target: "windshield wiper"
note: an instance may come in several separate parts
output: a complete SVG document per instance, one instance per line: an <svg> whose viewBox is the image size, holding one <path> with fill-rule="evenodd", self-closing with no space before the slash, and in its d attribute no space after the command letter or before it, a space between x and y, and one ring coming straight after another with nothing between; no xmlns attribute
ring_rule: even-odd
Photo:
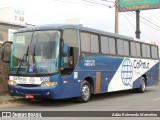
<svg viewBox="0 0 160 120"><path fill-rule="evenodd" d="M23 65L26 65L28 63L27 58L29 50L29 46L28 45L26 52L23 56L20 61L20 63L18 67L16 75L17 74L18 74L20 69L23 63Z"/></svg>
<svg viewBox="0 0 160 120"><path fill-rule="evenodd" d="M35 53L36 45L34 45L34 49L33 56L33 62L35 65L35 69L37 75L38 73L37 66L35 57Z"/></svg>

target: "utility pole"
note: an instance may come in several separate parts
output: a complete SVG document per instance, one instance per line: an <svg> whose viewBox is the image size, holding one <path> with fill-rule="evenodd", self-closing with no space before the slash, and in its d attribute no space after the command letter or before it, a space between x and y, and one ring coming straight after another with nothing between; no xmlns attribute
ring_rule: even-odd
<svg viewBox="0 0 160 120"><path fill-rule="evenodd" d="M136 32L135 32L137 40L138 39L140 39L140 32L141 34L140 29L140 11L138 10L136 10Z"/></svg>
<svg viewBox="0 0 160 120"><path fill-rule="evenodd" d="M118 34L118 0L116 0L115 3L115 33Z"/></svg>

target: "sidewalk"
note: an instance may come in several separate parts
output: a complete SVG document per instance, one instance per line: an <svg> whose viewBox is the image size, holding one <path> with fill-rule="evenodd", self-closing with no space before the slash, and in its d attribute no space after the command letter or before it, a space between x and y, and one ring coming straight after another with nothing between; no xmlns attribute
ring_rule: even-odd
<svg viewBox="0 0 160 120"><path fill-rule="evenodd" d="M7 92L6 94L2 94L2 96L0 93L0 105L3 104L13 103L14 102L19 101L20 98L23 98L21 97L10 96Z"/></svg>

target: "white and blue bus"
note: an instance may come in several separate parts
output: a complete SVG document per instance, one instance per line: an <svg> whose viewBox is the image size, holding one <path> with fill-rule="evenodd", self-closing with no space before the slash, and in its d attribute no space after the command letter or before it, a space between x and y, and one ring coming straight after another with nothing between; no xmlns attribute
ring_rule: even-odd
<svg viewBox="0 0 160 120"><path fill-rule="evenodd" d="M130 89L140 92L144 92L147 86L155 85L158 81L159 77L159 61L158 46L136 41L132 38L111 33L75 25L46 25L42 26L33 26L35 27L21 29L14 33L13 42L5 42L2 48L2 60L9 64L8 89L11 96L22 96L26 98L32 98L37 99L41 98L54 99L77 98L78 101L83 102L87 102L90 98L92 94L97 94ZM9 60L5 59L5 47L8 43L12 44L10 56Z"/></svg>

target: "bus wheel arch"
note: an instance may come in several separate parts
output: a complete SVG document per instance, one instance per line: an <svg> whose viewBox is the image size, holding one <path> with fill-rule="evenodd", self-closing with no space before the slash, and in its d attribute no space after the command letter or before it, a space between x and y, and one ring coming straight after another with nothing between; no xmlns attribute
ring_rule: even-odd
<svg viewBox="0 0 160 120"><path fill-rule="evenodd" d="M95 93L94 92L94 83L92 78L91 77L87 77L83 80L86 81L90 84L91 90L91 94Z"/></svg>
<svg viewBox="0 0 160 120"><path fill-rule="evenodd" d="M93 86L94 86L92 78L88 77L86 77L81 84L81 86L80 90L81 94L77 99L77 101L81 103L85 103L89 101L90 98L92 93L93 93L94 89Z"/></svg>
<svg viewBox="0 0 160 120"><path fill-rule="evenodd" d="M143 75L142 76L140 82L140 87L135 90L139 93L144 93L146 89L147 83L147 78L145 74Z"/></svg>

